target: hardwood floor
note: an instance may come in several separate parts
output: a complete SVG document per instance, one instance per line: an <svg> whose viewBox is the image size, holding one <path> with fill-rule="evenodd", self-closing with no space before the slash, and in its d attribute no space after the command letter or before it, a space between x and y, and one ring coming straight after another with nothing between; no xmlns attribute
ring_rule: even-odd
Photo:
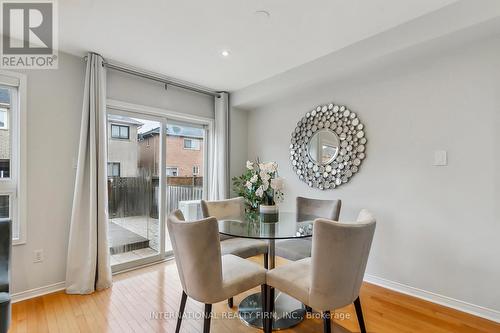
<svg viewBox="0 0 500 333"><path fill-rule="evenodd" d="M174 332L176 319L169 316L175 316L179 306L181 297L181 289L175 263L171 261L114 276L114 286L110 289L85 296L67 295L62 292L55 293L13 304L11 333L76 332ZM480 332L489 333L500 332L500 324L385 289L365 282L362 288L361 297L368 332L387 333L447 333ZM236 308L229 310L225 302L214 305L215 317L212 321L211 332L260 332L242 324L236 316ZM183 320L181 332L201 332L203 305L188 298L186 312L196 317ZM353 305L336 311L337 316L345 316L334 321L349 332L359 332ZM284 332L323 332L321 319L309 318L297 326ZM261 289L257 289L235 297L235 306L247 295ZM285 259L279 259L277 264L286 264ZM262 259L257 257L251 260L259 261ZM334 332L345 331L337 328Z"/></svg>

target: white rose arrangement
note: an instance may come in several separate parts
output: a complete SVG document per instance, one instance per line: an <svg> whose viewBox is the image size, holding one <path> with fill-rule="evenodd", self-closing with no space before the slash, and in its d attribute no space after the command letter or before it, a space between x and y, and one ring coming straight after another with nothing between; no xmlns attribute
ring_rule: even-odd
<svg viewBox="0 0 500 333"><path fill-rule="evenodd" d="M239 195L245 198L247 205L250 210L257 210L260 204L269 205L275 205L275 204L283 201L284 195L284 179L278 176L278 166L276 162L261 163L257 160L256 162L250 161L246 162L246 170L244 174L239 177L233 177L233 190Z"/></svg>

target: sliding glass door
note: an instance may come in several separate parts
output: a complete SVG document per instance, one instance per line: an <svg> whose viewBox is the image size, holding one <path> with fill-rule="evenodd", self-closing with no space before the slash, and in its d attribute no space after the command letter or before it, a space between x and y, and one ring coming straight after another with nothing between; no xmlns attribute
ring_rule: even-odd
<svg viewBox="0 0 500 333"><path fill-rule="evenodd" d="M161 260L173 253L165 222L167 214L176 209L181 209L187 220L201 218L200 200L205 197L207 185L206 166L208 147L208 124L163 116L157 116L146 113L109 109L107 117L108 179L109 241L113 272Z"/></svg>
<svg viewBox="0 0 500 333"><path fill-rule="evenodd" d="M205 163L207 150L206 140L207 126L167 119L166 130L166 211L170 212L176 209L181 209L186 220L195 220L201 218L201 211L200 200L204 198L205 191L206 177ZM172 250L169 238L167 234L165 247L168 252Z"/></svg>
<svg viewBox="0 0 500 333"><path fill-rule="evenodd" d="M161 177L160 171L162 154L160 137L163 119L137 114L130 114L122 112L109 112L107 117L108 143L108 200L109 222L109 241L112 266L118 270L125 269L131 266L161 259L164 252L162 245L164 241L164 231L159 222L160 218L160 205Z"/></svg>

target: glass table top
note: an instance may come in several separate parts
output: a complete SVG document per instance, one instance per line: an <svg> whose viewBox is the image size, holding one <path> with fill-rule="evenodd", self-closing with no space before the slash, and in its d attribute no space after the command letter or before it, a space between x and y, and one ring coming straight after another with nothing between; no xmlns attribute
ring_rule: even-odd
<svg viewBox="0 0 500 333"><path fill-rule="evenodd" d="M297 222L296 213L286 212L280 212L278 222L271 223L267 222L261 222L258 214L246 214L243 220L228 219L224 220L219 220L219 233L230 236L245 238L262 239L286 239L312 237L313 227L313 220Z"/></svg>

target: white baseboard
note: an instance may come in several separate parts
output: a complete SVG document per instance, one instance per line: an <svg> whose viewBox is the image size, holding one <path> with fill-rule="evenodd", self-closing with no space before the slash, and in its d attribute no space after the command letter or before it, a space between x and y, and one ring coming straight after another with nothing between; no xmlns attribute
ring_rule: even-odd
<svg viewBox="0 0 500 333"><path fill-rule="evenodd" d="M12 303L14 303L32 298L41 296L58 291L65 289L65 281L53 284L32 289L12 294L11 297Z"/></svg>
<svg viewBox="0 0 500 333"><path fill-rule="evenodd" d="M444 306L500 323L500 311L495 310L476 305L434 293L382 278L367 274L364 279L364 281L392 290ZM51 293L65 289L65 281L12 294L12 301L13 303Z"/></svg>
<svg viewBox="0 0 500 333"><path fill-rule="evenodd" d="M490 320L495 322L500 323L500 311L490 309L477 305L469 303L427 291L389 280L371 275L365 274L364 281L389 289L434 303L461 311L467 313Z"/></svg>
<svg viewBox="0 0 500 333"><path fill-rule="evenodd" d="M65 289L65 281L56 283L45 286L39 287L32 289L19 292L11 295L11 299L12 303L14 303L33 298L41 296L55 292L60 291ZM156 262L150 263L117 272L113 272L113 276L114 275L141 268L168 261L173 260L173 256Z"/></svg>

